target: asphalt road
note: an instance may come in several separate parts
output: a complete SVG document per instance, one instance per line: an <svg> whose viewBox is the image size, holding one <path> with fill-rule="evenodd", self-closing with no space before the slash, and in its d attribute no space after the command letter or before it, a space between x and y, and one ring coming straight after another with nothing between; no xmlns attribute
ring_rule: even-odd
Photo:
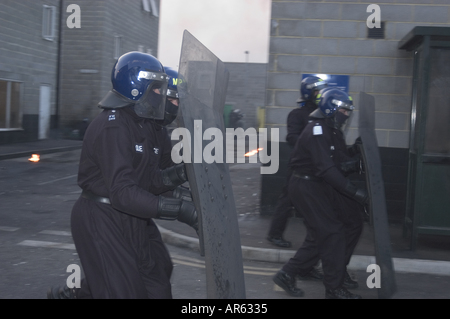
<svg viewBox="0 0 450 319"><path fill-rule="evenodd" d="M70 234L70 213L73 205L81 192L76 183L76 176L80 151L75 151L43 155L39 163L30 163L27 158L20 158L0 161L0 299L45 299L48 287L55 285L63 285L71 273L66 270L71 265L81 265ZM172 278L173 294L174 299L207 299L205 267L204 259L197 252L168 245L174 265L174 270ZM244 261L246 297L254 301L270 299L294 299L272 283L272 277L282 264ZM418 299L433 299L437 298L450 299L450 290L436 287L450 287L450 277L446 276L401 273L397 275L397 281L402 290L393 298ZM305 297L300 299L322 299L324 295L323 285L319 282L303 282L299 281L297 285L305 291ZM366 299L377 299L377 290L368 288L365 283L369 274L362 271L351 273L359 279L360 288L354 292L361 294Z"/></svg>

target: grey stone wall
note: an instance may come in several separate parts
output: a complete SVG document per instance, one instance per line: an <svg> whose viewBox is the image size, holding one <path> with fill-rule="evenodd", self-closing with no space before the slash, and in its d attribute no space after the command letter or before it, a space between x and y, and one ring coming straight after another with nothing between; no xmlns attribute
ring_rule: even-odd
<svg viewBox="0 0 450 319"><path fill-rule="evenodd" d="M232 104L235 109L240 109L245 115L244 119L246 128L251 127L258 129L258 123L257 114L258 108L263 108L265 101L266 80L267 70L267 64L255 63L231 63L229 62L225 64L230 74L228 85L226 100L226 104Z"/></svg>
<svg viewBox="0 0 450 319"><path fill-rule="evenodd" d="M91 120L98 114L97 104L111 88L111 71L116 59L114 55L115 37L119 37L121 41L120 55L130 51L139 51L146 52L156 55L157 51L158 38L159 18L143 10L142 0L98 0L94 1L86 0L79 0L75 2L81 7L81 28L75 29L63 28L62 61L61 65L62 77L61 87L60 122L61 127L67 127L72 128L84 118ZM65 13L63 17L64 24L70 13ZM64 0L65 7L74 1Z"/></svg>
<svg viewBox="0 0 450 319"><path fill-rule="evenodd" d="M358 97L360 90L375 96L376 103L376 130L378 142L380 147L409 148L410 113L412 72L412 53L397 49L398 43L414 26L450 26L450 2L446 0L375 0L342 1L338 0L292 1L272 0L270 56L266 95L266 126L280 128L280 142L285 140L287 114L296 106L295 101L299 95L299 87L302 73L342 74L350 76L349 90L358 109ZM367 6L372 3L377 3L381 10L381 21L385 21L385 39L368 39L366 22L371 12L366 12ZM347 138L347 142L352 142L357 136L356 125L359 111L355 110Z"/></svg>
<svg viewBox="0 0 450 319"><path fill-rule="evenodd" d="M52 89L51 110L54 115L56 108L56 100L55 96L57 72L58 30L59 0L23 0L19 1L0 1L0 79L21 82L22 90L21 102L22 116L22 130L1 130L0 143L17 142L29 139L37 139L37 123L27 120L31 118L38 118L39 110L39 90L41 85L50 85ZM43 5L56 7L55 15L56 19L54 40L50 41L43 38L42 33Z"/></svg>

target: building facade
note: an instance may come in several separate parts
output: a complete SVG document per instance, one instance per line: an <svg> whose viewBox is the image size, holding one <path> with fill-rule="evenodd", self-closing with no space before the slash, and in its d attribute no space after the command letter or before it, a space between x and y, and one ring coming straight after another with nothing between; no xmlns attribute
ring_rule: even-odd
<svg viewBox="0 0 450 319"><path fill-rule="evenodd" d="M0 144L18 142L36 139L48 134L50 127L50 115L55 114L58 62L58 49L59 29L56 22L59 18L60 8L58 0L27 0L23 1L0 1L0 140Z"/></svg>
<svg viewBox="0 0 450 319"><path fill-rule="evenodd" d="M75 128L83 119L92 120L100 110L96 105L111 88L111 70L118 57L129 51L139 51L156 55L157 51L159 26L159 0L133 0L129 1L117 0L80 0L76 2L81 10L81 28L69 28L65 25L62 29L61 68L61 81L59 113L59 123L61 127L69 129ZM75 1L63 0L64 8ZM70 13L64 12L63 23L69 18Z"/></svg>
<svg viewBox="0 0 450 319"><path fill-rule="evenodd" d="M294 108L303 74L345 75L349 77L348 89L356 107L347 136L347 142L352 143L358 135L357 127L358 119L358 102L359 92L363 91L374 96L376 105L376 133L382 159L389 218L393 220L402 220L405 210L406 187L411 116L411 94L413 70L413 53L398 49L399 41L417 26L450 27L450 2L446 0L384 0L376 1L368 0L348 1L342 0L294 1L272 0L270 51L270 59L267 77L265 118L266 126L280 129L280 141L284 142L286 134L286 119L289 112ZM273 213L279 187L273 187L285 183L284 170L280 168L280 175L270 176L263 176L263 198L265 202L261 203L263 213ZM281 165L287 165L286 154L290 153L280 144ZM379 19L380 28L368 28ZM376 10L371 5L375 3L379 6Z"/></svg>
<svg viewBox="0 0 450 319"><path fill-rule="evenodd" d="M227 91L226 105L231 107L233 109L239 109L244 115L244 123L246 128L252 127L257 129L259 124L258 121L258 109L264 108L265 104L265 93L267 74L267 64L263 63L236 63L226 62L225 64L230 74Z"/></svg>
<svg viewBox="0 0 450 319"><path fill-rule="evenodd" d="M0 92L0 144L31 141L53 137L70 137L72 131L77 128L84 119L91 120L98 112L97 104L111 87L110 75L113 64L120 55L129 51L139 51L157 54L159 19L159 0L98 0L94 1L80 0L76 1L58 0L0 1Z"/></svg>

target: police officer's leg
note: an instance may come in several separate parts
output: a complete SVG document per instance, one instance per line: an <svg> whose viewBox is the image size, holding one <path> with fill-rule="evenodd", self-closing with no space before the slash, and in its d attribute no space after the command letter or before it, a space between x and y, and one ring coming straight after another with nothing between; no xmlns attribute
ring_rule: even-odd
<svg viewBox="0 0 450 319"><path fill-rule="evenodd" d="M273 215L268 235L268 240L273 243L279 246L288 248L291 247L291 243L287 241L282 240L283 234L286 228L288 220L291 216L291 211L293 206L288 195L287 187L285 185L278 199L277 204L274 215Z"/></svg>
<svg viewBox="0 0 450 319"><path fill-rule="evenodd" d="M338 197L339 207L341 207L340 214L344 226L346 238L346 266L349 263L352 255L361 235L363 228L363 206L354 200L342 195Z"/></svg>
<svg viewBox="0 0 450 319"><path fill-rule="evenodd" d="M147 292L137 266L135 248L124 235L128 231L123 228L123 220L131 217L118 212L111 213L111 209L108 205L94 202L80 197L72 210L71 225L73 237L93 299L110 299L147 298Z"/></svg>
<svg viewBox="0 0 450 319"><path fill-rule="evenodd" d="M140 265L139 268L145 285L147 290L148 298L153 299L171 299L172 295L170 279L172 274L173 266L169 253L162 240L159 230L153 221L149 221L147 231L148 245L144 245L142 248Z"/></svg>
<svg viewBox="0 0 450 319"><path fill-rule="evenodd" d="M292 276L300 275L298 276L304 276L308 274L318 262L320 258L319 259L318 249L315 241L307 227L307 234L303 243L301 247L297 251L295 255L283 266L282 270L289 274Z"/></svg>
<svg viewBox="0 0 450 319"><path fill-rule="evenodd" d="M291 216L293 205L290 199L288 189L288 184L292 171L288 169L286 182L278 199L274 215L273 215L267 239L274 244L278 246L287 248L291 247L291 242L287 241L283 239L283 234L286 228L288 220Z"/></svg>
<svg viewBox="0 0 450 319"><path fill-rule="evenodd" d="M333 207L333 200L335 193L331 186L324 182L308 181L298 178L291 178L291 185L298 189L298 194L292 193L291 199L296 207L301 208L305 222L317 248L318 257L322 260L322 266L324 277L324 284L327 289L333 289L339 287L342 281L345 271L345 246L346 242L345 238L344 225L339 219ZM313 261L312 256L309 260ZM301 270L303 266L299 266Z"/></svg>
<svg viewBox="0 0 450 319"><path fill-rule="evenodd" d="M346 244L345 263L347 267L349 263L355 248L359 240L363 227L363 222L364 218L362 205L351 199L345 196L340 196L338 199L339 204L336 205L341 208L339 213L344 224L345 233L346 239ZM342 286L347 289L355 289L359 287L358 282L349 276L348 270L344 275L344 280Z"/></svg>

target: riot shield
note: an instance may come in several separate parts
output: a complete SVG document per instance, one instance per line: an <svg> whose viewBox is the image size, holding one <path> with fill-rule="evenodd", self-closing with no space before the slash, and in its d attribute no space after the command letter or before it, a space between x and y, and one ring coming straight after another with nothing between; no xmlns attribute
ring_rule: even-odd
<svg viewBox="0 0 450 319"><path fill-rule="evenodd" d="M237 216L231 181L228 166L225 159L225 132L223 117L229 74L223 62L219 59L185 29L183 38L179 69L179 78L178 89L180 102L179 125L190 132L191 140L184 144L184 148L190 143L191 157L190 163L185 161L189 183L196 208L199 214L199 226L200 245L204 250L206 271L207 293L208 298L219 299L245 299L245 285L243 271L242 254ZM215 147L211 148L210 143L214 143Z"/></svg>
<svg viewBox="0 0 450 319"><path fill-rule="evenodd" d="M362 153L366 174L366 183L370 199L370 212L371 220L374 230L374 244L375 248L376 262L380 270L380 279L381 283L380 288L377 288L379 298L391 298L396 291L396 286L395 273L391 253L390 239L385 196L384 184L381 169L381 163L377 141L375 133L375 102L374 97L363 92L360 92L359 123L359 132L362 142Z"/></svg>

